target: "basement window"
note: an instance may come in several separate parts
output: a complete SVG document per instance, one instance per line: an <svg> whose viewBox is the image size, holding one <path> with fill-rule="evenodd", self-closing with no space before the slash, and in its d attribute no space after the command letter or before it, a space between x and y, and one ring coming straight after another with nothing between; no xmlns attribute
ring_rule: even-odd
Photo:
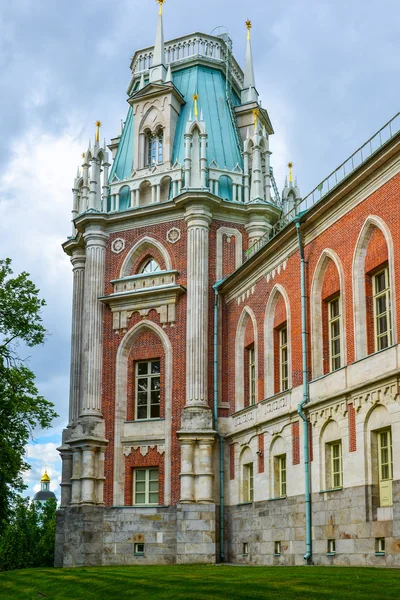
<svg viewBox="0 0 400 600"><path fill-rule="evenodd" d="M327 554L330 555L335 555L336 553L336 546L335 539L330 539L328 540L327 549Z"/></svg>
<svg viewBox="0 0 400 600"><path fill-rule="evenodd" d="M135 543L134 546L134 554L137 556L143 556L144 554L144 550L145 546L144 543Z"/></svg>
<svg viewBox="0 0 400 600"><path fill-rule="evenodd" d="M275 541L274 544L274 555L276 556L280 556L281 554L281 541Z"/></svg>
<svg viewBox="0 0 400 600"><path fill-rule="evenodd" d="M375 541L375 553L377 556L381 556L385 555L385 538L376 538Z"/></svg>
<svg viewBox="0 0 400 600"><path fill-rule="evenodd" d="M247 556L248 554L248 543L243 543L243 547L242 552L243 556Z"/></svg>

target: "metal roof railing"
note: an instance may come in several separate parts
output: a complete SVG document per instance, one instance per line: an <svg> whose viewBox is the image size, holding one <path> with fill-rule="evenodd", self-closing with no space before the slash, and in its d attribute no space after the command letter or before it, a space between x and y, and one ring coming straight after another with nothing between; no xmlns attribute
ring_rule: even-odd
<svg viewBox="0 0 400 600"><path fill-rule="evenodd" d="M329 175L292 209L281 217L275 224L270 231L253 244L245 253L244 261L246 261L264 246L292 221L296 215L309 209L324 198L329 193L333 190L400 131L400 111L398 113Z"/></svg>

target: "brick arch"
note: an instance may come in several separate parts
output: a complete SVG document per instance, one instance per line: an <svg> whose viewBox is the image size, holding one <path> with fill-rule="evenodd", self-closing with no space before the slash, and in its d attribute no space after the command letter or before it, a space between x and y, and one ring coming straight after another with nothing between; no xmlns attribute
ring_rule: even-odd
<svg viewBox="0 0 400 600"><path fill-rule="evenodd" d="M279 284L276 283L269 296L266 308L264 323L264 392L266 398L273 396L275 393L274 344L274 335L275 313L280 298L283 298L286 311L286 315L288 342L288 386L290 390L292 386L292 356L291 321L290 304L288 295L285 288Z"/></svg>
<svg viewBox="0 0 400 600"><path fill-rule="evenodd" d="M339 277L340 293L341 329L342 351L344 364L346 361L346 343L345 326L346 320L345 309L346 305L345 298L345 279L343 266L337 254L332 249L326 248L322 253L315 269L311 287L310 305L311 311L311 342L312 364L312 378L314 379L323 375L324 371L323 356L323 316L322 311L323 289L326 282L326 277L333 262Z"/></svg>
<svg viewBox="0 0 400 600"><path fill-rule="evenodd" d="M255 363L255 378L256 382L255 397L256 405L259 400L258 395L258 375L259 371L258 366L258 336L257 323L255 315L251 308L245 306L239 319L236 331L235 342L235 411L239 411L245 407L245 401L244 397L245 389L245 382L243 370L246 329L250 319L253 327L254 337Z"/></svg>
<svg viewBox="0 0 400 600"><path fill-rule="evenodd" d="M120 278L127 277L131 275L133 269L136 264L146 252L150 255L155 252L157 256L161 256L166 270L172 270L172 265L171 258L167 250L161 242L149 236L145 236L135 243L125 258L120 271Z"/></svg>
<svg viewBox="0 0 400 600"><path fill-rule="evenodd" d="M390 281L391 295L392 343L397 345L397 330L395 280L394 257L394 249L392 237L390 230L386 223L379 217L375 215L370 215L366 220L360 232L356 245L353 258L352 276L353 280L353 299L354 321L355 359L358 360L368 355L367 332L367 312L365 288L365 264L368 247L370 241L376 228L382 232L386 242L388 257L388 265Z"/></svg>
<svg viewBox="0 0 400 600"><path fill-rule="evenodd" d="M145 331L149 331L158 336L163 346L165 358L165 456L170 458L171 446L172 398L172 345L165 331L158 325L150 321L141 321L126 333L119 346L116 359L115 419L114 450L114 485L113 504L118 506L124 504L124 468L123 449L121 440L124 422L126 418L128 395L128 365L129 355L139 335ZM165 462L165 473L164 502L169 505L171 493L171 462L168 458Z"/></svg>

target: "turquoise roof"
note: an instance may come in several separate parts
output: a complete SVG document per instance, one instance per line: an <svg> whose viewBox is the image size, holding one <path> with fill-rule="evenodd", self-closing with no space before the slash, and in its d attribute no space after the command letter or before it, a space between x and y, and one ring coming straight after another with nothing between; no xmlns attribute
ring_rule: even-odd
<svg viewBox="0 0 400 600"><path fill-rule="evenodd" d="M186 102L182 107L178 120L174 144L172 162L179 161L183 166L185 157L184 140L185 129L191 112L193 118L193 96L196 92L199 96L199 111L203 111L204 119L208 135L207 156L207 164L214 159L220 168L232 171L239 164L243 169L243 161L234 124L233 124L226 96L226 89L225 78L221 71L203 66L193 66L176 71L173 75L173 83L183 96ZM116 174L120 181L130 178L133 167L134 139L134 116L132 107L130 107L117 152L110 174L110 182ZM220 195L224 197L229 195L222 185L220 189ZM239 104L239 99L234 95L233 100L234 104Z"/></svg>
<svg viewBox="0 0 400 600"><path fill-rule="evenodd" d="M134 142L134 116L132 107L130 106L119 144L117 152L110 174L109 181L111 181L116 173L119 180L124 180L129 178L132 172L133 168Z"/></svg>
<svg viewBox="0 0 400 600"><path fill-rule="evenodd" d="M185 156L184 143L184 134L191 110L193 115L193 102L192 97L196 92L199 96L199 111L203 110L204 118L208 136L207 159L208 164L214 159L220 168L232 171L238 163L243 168L241 155L234 125L232 121L226 96L226 88L225 79L221 71L203 66L195 66L177 71L173 74L173 83L185 98L186 104L182 107L177 126L173 154L173 162L178 161L183 165Z"/></svg>

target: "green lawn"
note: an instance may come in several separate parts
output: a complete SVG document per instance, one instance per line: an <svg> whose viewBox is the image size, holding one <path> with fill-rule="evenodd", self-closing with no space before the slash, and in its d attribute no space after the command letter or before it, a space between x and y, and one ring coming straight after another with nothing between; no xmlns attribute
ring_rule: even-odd
<svg viewBox="0 0 400 600"><path fill-rule="evenodd" d="M115 567L68 569L34 569L0 573L0 600L37 600L45 598L57 600L165 600L252 600L278 599L283 600L364 600L369 599L400 600L400 570L323 567L243 567L221 566L182 566L160 567Z"/></svg>

